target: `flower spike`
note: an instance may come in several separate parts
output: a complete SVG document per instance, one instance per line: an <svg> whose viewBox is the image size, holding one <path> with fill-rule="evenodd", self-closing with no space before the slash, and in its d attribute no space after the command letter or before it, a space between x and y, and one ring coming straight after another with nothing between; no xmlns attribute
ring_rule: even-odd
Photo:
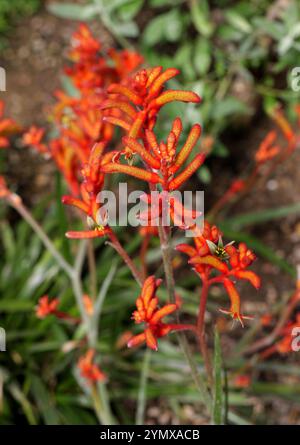
<svg viewBox="0 0 300 445"><path fill-rule="evenodd" d="M179 244L175 249L186 254L190 258L188 263L192 265L199 276L210 284L217 283L223 283L231 302L230 310L219 310L222 312L231 315L234 319L238 319L243 326L243 319L251 319L251 317L246 317L240 313L240 297L233 283L230 278L243 279L248 280L257 290L260 286L260 278L253 272L247 269L253 262L256 258L253 252L247 248L246 243L240 243L237 249L231 242L224 246L221 233L216 226L212 226L205 220L202 231L195 236L194 241L195 247L185 244ZM213 272L217 272L217 276L210 277Z"/></svg>
<svg viewBox="0 0 300 445"><path fill-rule="evenodd" d="M157 308L158 304L158 299L156 296L157 289L161 282L161 280L157 280L154 276L150 276L145 281L142 290L141 295L137 298L136 303L137 310L133 312L133 318L137 324L145 323L145 331L142 333L132 337L128 343L128 347L131 347L139 345L145 342L149 348L156 351L158 348L157 339L166 335L172 330L176 329L176 325L172 325L162 322L162 319L166 316L171 314L177 310L177 304L168 304L159 309Z"/></svg>
<svg viewBox="0 0 300 445"><path fill-rule="evenodd" d="M138 137L143 135L146 130L152 130L155 124L157 115L161 107L170 102L176 101L191 102L196 103L200 102L200 97L195 93L190 91L174 90L163 91L164 85L167 81L179 74L178 70L174 68L169 68L163 72L161 66L148 69L144 69L138 72L132 77L127 85L115 84L111 85L108 89L108 93L115 96L117 93L120 97L120 100L113 98L108 100L101 105L102 110L110 109L112 113L119 111L123 112L130 121L130 128L127 134L132 137ZM129 100L133 105L127 104Z"/></svg>
<svg viewBox="0 0 300 445"><path fill-rule="evenodd" d="M243 328L244 327L243 320L246 319L251 319L254 317L245 316L241 314L240 309L240 297L232 281L227 278L224 278L223 282L226 290L229 296L231 301L231 305L230 310L226 310L220 309L220 312L231 315L233 319L237 319L241 324Z"/></svg>
<svg viewBox="0 0 300 445"><path fill-rule="evenodd" d="M89 349L86 354L80 357L78 361L77 366L79 370L82 377L86 380L89 385L93 385L97 382L105 382L107 379L106 375L102 371L97 364L94 363L95 349Z"/></svg>

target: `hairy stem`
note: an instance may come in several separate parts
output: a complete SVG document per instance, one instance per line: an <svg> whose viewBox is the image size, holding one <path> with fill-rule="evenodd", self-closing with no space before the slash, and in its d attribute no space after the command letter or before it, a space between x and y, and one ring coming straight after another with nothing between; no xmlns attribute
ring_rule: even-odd
<svg viewBox="0 0 300 445"><path fill-rule="evenodd" d="M142 244L140 251L140 259L142 267L143 279L145 280L147 276L147 269L146 256L149 245L150 240L150 236L146 234L143 239Z"/></svg>
<svg viewBox="0 0 300 445"><path fill-rule="evenodd" d="M116 250L130 270L133 276L139 285L142 286L143 282L143 278L141 272L138 270L133 261L124 249L120 243L117 237L113 231L111 231L109 235L110 239L111 242L107 244L109 244Z"/></svg>
<svg viewBox="0 0 300 445"><path fill-rule="evenodd" d="M168 235L164 227L160 223L158 228L165 274L168 293L170 302L176 304L175 287L175 283L172 265L171 254L171 248ZM183 351L190 368L193 379L198 390L202 398L203 403L204 403L210 412L211 409L211 398L206 386L201 377L197 368L197 365L194 359L193 354L184 332L180 332L178 335L180 346ZM176 321L178 325L181 325L179 315L177 310L176 315Z"/></svg>
<svg viewBox="0 0 300 445"><path fill-rule="evenodd" d="M169 237L164 227L160 224L158 227L162 256L165 274L168 293L170 302L176 304L175 287L175 282L173 272L171 256L171 247L169 241ZM178 314L177 315L179 318Z"/></svg>

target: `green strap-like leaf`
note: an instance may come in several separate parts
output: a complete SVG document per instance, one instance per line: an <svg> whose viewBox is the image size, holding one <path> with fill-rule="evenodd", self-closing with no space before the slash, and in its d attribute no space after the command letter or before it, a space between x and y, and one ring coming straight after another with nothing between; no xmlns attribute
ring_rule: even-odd
<svg viewBox="0 0 300 445"><path fill-rule="evenodd" d="M300 214L300 203L296 203L296 204L268 209L242 214L226 220L226 226L234 226L234 228L240 229L250 225L262 223L276 219L282 218L292 214Z"/></svg>

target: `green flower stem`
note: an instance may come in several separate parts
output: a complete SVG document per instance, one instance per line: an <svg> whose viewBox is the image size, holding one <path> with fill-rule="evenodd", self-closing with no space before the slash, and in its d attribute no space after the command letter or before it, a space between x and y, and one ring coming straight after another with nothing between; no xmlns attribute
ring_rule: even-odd
<svg viewBox="0 0 300 445"><path fill-rule="evenodd" d="M181 348L189 365L194 382L201 396L203 402L206 406L209 412L211 412L212 402L211 397L201 376L198 370L197 365L194 359L193 353L188 342L185 334L182 332L177 334ZM168 293L170 302L176 304L175 287L175 283L172 265L171 254L171 247L168 234L163 226L159 224L158 228L165 274ZM176 320L177 324L181 324L178 312L176 312Z"/></svg>

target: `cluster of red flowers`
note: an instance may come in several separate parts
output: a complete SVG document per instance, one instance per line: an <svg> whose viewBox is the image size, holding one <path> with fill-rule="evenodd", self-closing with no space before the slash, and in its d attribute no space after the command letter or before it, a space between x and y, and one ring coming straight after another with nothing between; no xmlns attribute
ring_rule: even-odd
<svg viewBox="0 0 300 445"><path fill-rule="evenodd" d="M71 96L62 91L57 91L55 94L57 101L52 113L52 118L59 133L57 137L53 139L47 144L43 142L44 130L32 126L23 138L24 144L32 146L42 153L47 153L53 158L66 180L72 193L76 196L80 193L81 166L88 163L92 146L99 141L106 143L111 140L113 133L113 126L102 119L106 112L100 109L107 96L107 87L114 82L121 82L126 80L129 73L135 70L137 66L141 64L142 58L138 53L126 50L118 51L111 49L104 53L100 43L95 39L86 25L80 25L79 29L72 37L72 49L70 53L71 65L65 68L65 74L71 83L76 89L76 94Z"/></svg>
<svg viewBox="0 0 300 445"><path fill-rule="evenodd" d="M22 128L12 119L4 117L4 102L0 100L0 149L4 149L9 147L10 143L10 137L20 132ZM8 197L11 193L7 186L6 182L3 176L0 176L0 199Z"/></svg>
<svg viewBox="0 0 300 445"><path fill-rule="evenodd" d="M174 323L167 323L162 320L165 317L174 313L181 306L181 299L176 295L176 303L170 303L160 307L159 304L159 300L156 294L159 286L163 280L159 279L156 279L155 276L150 276L145 279L141 292L136 301L136 309L133 313L132 319L138 324L144 323L145 327L144 332L130 337L126 345L130 348L145 343L151 349L156 351L158 348L158 339L165 336L171 332L190 330L195 331L196 329L194 325Z"/></svg>
<svg viewBox="0 0 300 445"><path fill-rule="evenodd" d="M120 85L112 85L108 92L119 93L131 101L133 105L124 100L120 101L108 100L102 107L123 111L124 115L123 119L105 118L111 122L119 125L127 132L127 136L123 138L124 147L121 153L128 160L137 154L145 164L146 169L120 163L120 157L114 158L112 162L103 166L102 171L106 173L113 173L118 172L127 174L156 185L161 184L164 190L169 191L175 190L193 174L204 161L204 154L197 155L190 165L174 179L174 175L184 163L193 149L202 132L199 124L193 127L184 145L177 156L176 151L183 125L178 117L174 120L171 131L166 142L158 143L153 131L159 110L167 103L178 101L197 103L201 101L199 96L191 91L173 90L163 91L164 83L178 74L178 70L168 69L163 72L161 66L146 70L141 70L129 81L131 88ZM136 139L141 139L141 143Z"/></svg>
<svg viewBox="0 0 300 445"><path fill-rule="evenodd" d="M10 136L20 131L21 129L16 123L13 119L8 118L4 118L4 105L3 101L0 100L0 149L9 147L9 136Z"/></svg>
<svg viewBox="0 0 300 445"><path fill-rule="evenodd" d="M210 285L216 283L222 283L230 298L231 305L229 310L221 310L222 312L230 314L233 319L238 319L243 326L243 319L250 318L241 314L241 309L240 296L232 279L243 279L248 280L257 290L260 286L260 278L253 271L247 270L256 258L254 254L244 243L240 243L237 249L232 242L224 246L222 240L222 234L216 226L212 226L205 220L203 231L194 238L194 247L187 244L180 244L176 246L176 249L186 254L190 257L189 264L193 265L194 269L199 275L202 281ZM212 277L216 271L217 275Z"/></svg>
<svg viewBox="0 0 300 445"><path fill-rule="evenodd" d="M294 328L299 336L300 332L300 313L297 313L294 321L289 321L284 327L281 331L280 335L281 339L278 341L274 347L276 351L282 354L288 353L293 351L292 347L292 343L295 336L294 333L293 335ZM268 353L272 352L269 349Z"/></svg>
<svg viewBox="0 0 300 445"><path fill-rule="evenodd" d="M121 119L115 120L113 116L104 119L120 126L128 132L128 136L134 138L143 137L146 130L151 130L154 128L159 110L166 104L174 101L191 102L197 103L201 100L198 95L191 91L173 90L163 91L164 86L167 81L178 75L179 71L173 68L170 68L164 71L161 66L145 69L140 71L132 77L128 79L128 85L124 86L119 83L110 85L108 91L111 95L120 94L122 99L116 100L113 98L107 100L102 106L103 109L122 110L124 115ZM132 153L130 149L125 153L130 157Z"/></svg>
<svg viewBox="0 0 300 445"><path fill-rule="evenodd" d="M214 215L230 201L242 193L244 193L252 187L256 178L262 171L263 167L268 166L268 170L263 173L265 177L268 177L275 167L281 162L285 161L294 151L300 143L300 137L293 129L287 120L283 112L280 108L275 108L271 113L271 117L281 131L285 142L284 145L277 130L273 130L269 131L260 144L254 156L254 165L249 174L245 177L234 181L224 193L214 206L212 213ZM295 110L298 117L298 125L300 129L300 107L296 105Z"/></svg>
<svg viewBox="0 0 300 445"><path fill-rule="evenodd" d="M65 196L62 202L75 206L86 214L90 230L79 232L67 232L69 238L91 238L110 234L111 229L99 223L98 219L100 207L96 200L97 195L103 186L106 174L123 173L147 182L151 190L157 186L164 191L169 192L176 190L197 171L204 161L205 157L204 153L198 153L182 171L178 173L190 157L201 135L201 127L197 123L193 126L182 148L178 150L179 141L182 131L182 123L179 117L175 119L170 132L165 142L158 142L154 130L159 111L165 104L175 101L191 102L196 103L200 102L200 97L191 91L173 90L164 90L165 83L177 75L179 71L171 68L164 71L159 67L141 70L128 77L129 69L125 70L127 75L119 78L117 82L112 83L109 75L109 86L105 83L106 90L98 104L101 111L101 125L117 125L125 131L125 135L122 139L123 145L119 150L108 150L108 142L111 138L98 133L96 137L90 139L85 147L94 145L88 156L84 156L81 172L83 179L80 189L81 197ZM220 233L216 227L211 227L206 223L202 233L195 226L195 247L181 245L176 248L190 255L190 262L203 280L222 282L231 299L230 314L241 322L245 317L240 310L240 298L232 278L249 280L257 289L260 284L259 277L247 269L256 257L243 243L236 248L231 244L223 247ZM145 332L135 337L129 342L130 346L146 341L147 345L153 349L157 348L157 339L170 331L170 325L161 322L161 318L170 310L175 311L176 305L169 305L157 311L158 300L154 295L157 285L155 278L151 277L146 280L141 296L137 300L137 310L134 315L135 321L147 323ZM86 74L85 65L91 61L95 65L95 55L100 50L95 41L86 51L87 45L77 37L81 43L73 55L78 62L69 73L78 89L82 90L91 88L97 91L98 86L89 74L83 86L82 79ZM174 222L178 223L182 210L181 204L174 198L170 204L170 213ZM132 165L137 155L144 167ZM158 217L162 212L162 203L158 204ZM216 277L210 277L215 270L220 274ZM241 189L243 184L236 184L234 189ZM82 146L80 151L86 153L86 149ZM77 132L80 141L83 135ZM85 39L89 40L91 36L85 35ZM149 195L145 199L150 200Z"/></svg>
<svg viewBox="0 0 300 445"><path fill-rule="evenodd" d="M263 349L259 357L264 359L271 356L276 353L283 354L298 350L299 346L300 322L299 301L300 303L300 282L299 278L300 268L298 265L298 277L295 291L291 296L275 325L270 333L259 340L250 347L250 352L255 352L259 349ZM273 323L273 318L271 314L267 314L262 317L262 325L265 327L270 327ZM294 349L293 346L293 342L295 341Z"/></svg>
<svg viewBox="0 0 300 445"><path fill-rule="evenodd" d="M52 315L56 315L58 311L57 310L57 309L59 305L59 299L55 298L51 300L50 301L48 295L43 295L39 300L38 304L36 308L36 315L38 318L43 319L49 315L54 314Z"/></svg>
<svg viewBox="0 0 300 445"><path fill-rule="evenodd" d="M105 382L107 378L106 376L96 363L94 363L95 350L89 349L84 355L79 358L77 365L81 375L91 386L96 382Z"/></svg>
<svg viewBox="0 0 300 445"><path fill-rule="evenodd" d="M147 346L153 350L157 350L157 339L166 335L174 328L174 325L163 323L161 319L177 310L177 304L168 304L158 310L158 299L156 295L157 289L161 282L161 280L155 278L155 276L150 276L145 281L142 290L141 295L137 298L136 303L137 310L133 314L133 318L136 324L145 323L146 327L144 332L131 338L128 343L128 347L136 346L146 342Z"/></svg>
<svg viewBox="0 0 300 445"><path fill-rule="evenodd" d="M255 160L258 167L263 164L271 160L275 159L282 160L292 153L295 149L299 141L299 138L293 130L283 113L279 108L275 108L271 114L271 116L277 125L280 129L287 143L284 148L279 140L279 136L277 131L273 130L268 133L261 143L255 155ZM299 107L295 107L295 111L300 117L300 112Z"/></svg>
<svg viewBox="0 0 300 445"><path fill-rule="evenodd" d="M81 320L74 317L65 312L63 312L58 309L60 302L58 298L54 298L50 300L48 295L43 295L39 300L35 310L36 316L41 319L48 317L49 315L53 315L59 319L69 321L73 323L77 323ZM88 296L84 296L83 301L86 309L90 307L90 300Z"/></svg>
<svg viewBox="0 0 300 445"><path fill-rule="evenodd" d="M144 69L118 83L111 84L106 90L112 98L102 101L101 108L103 114L102 121L110 125L114 124L122 127L128 133L123 139L124 147L119 150L108 150L108 139L103 139L95 144L81 172L83 181L80 187L81 199L73 196L67 196L62 199L64 203L76 206L87 215L90 230L79 232L68 232L67 236L71 238L92 238L111 234L110 226L99 223L99 213L100 207L96 199L104 184L105 174L110 173L124 173L143 180L151 184L162 185L164 190L169 191L175 190L195 172L204 161L204 154L198 154L189 166L174 178L175 174L185 162L192 151L200 136L201 130L200 125L194 125L184 145L177 156L176 151L182 129L182 124L180 119L176 117L166 143L158 144L153 129L158 113L162 106L172 101L199 102L201 98L191 91L173 90L163 91L165 82L178 74L178 70L170 69L163 72L161 66L150 69ZM147 170L130 164L134 155L138 155L145 164ZM176 216L176 204L171 207L172 214ZM125 164L121 162L122 154L127 161ZM141 139L142 143L137 140Z"/></svg>
<svg viewBox="0 0 300 445"><path fill-rule="evenodd" d="M280 147L273 143L277 140L277 135L276 131L272 130L267 135L261 143L255 155L255 160L258 165L261 164L265 163L270 160L274 158L278 155L280 151Z"/></svg>

